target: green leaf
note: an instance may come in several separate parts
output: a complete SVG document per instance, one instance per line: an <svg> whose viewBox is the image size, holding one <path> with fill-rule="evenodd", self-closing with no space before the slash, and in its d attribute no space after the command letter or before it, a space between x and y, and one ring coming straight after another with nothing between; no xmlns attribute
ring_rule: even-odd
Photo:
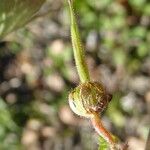
<svg viewBox="0 0 150 150"><path fill-rule="evenodd" d="M104 138L100 136L99 139L99 145L98 150L108 150L109 148L109 144L108 143ZM113 138L116 144L119 140L119 138L117 136L113 135L111 135Z"/></svg>
<svg viewBox="0 0 150 150"><path fill-rule="evenodd" d="M4 37L7 34L23 26L27 23L33 18L35 14L40 8L45 1L45 0L11 0L0 0L0 38Z"/></svg>
<svg viewBox="0 0 150 150"><path fill-rule="evenodd" d="M99 138L99 146L98 150L107 150L109 147L108 143L106 142L104 138L100 137Z"/></svg>

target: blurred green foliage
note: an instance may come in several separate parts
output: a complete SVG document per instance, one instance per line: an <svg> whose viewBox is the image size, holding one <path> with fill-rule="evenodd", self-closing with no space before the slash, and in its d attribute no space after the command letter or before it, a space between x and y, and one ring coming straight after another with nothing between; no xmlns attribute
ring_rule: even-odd
<svg viewBox="0 0 150 150"><path fill-rule="evenodd" d="M38 25L42 28L31 27L31 32L29 27L21 29L14 34L14 41L6 43L0 43L0 57L1 63L0 84L1 89L0 112L0 149L5 150L9 149L14 150L21 149L22 145L21 140L24 131L30 119L35 119L40 120L41 123L48 126L61 126L61 132L59 134L64 135L62 132L67 132L74 129L67 127L58 119L58 113L60 108L67 103L67 99L68 91L77 83L70 72L74 65L71 47L72 46L68 44L69 24L67 30L64 22L68 22L69 15L64 17L63 14L68 8L61 5L61 9L56 13L54 9L54 16L48 16L42 19L42 24ZM113 98L105 114L111 121L114 133L123 140L125 140L127 135L126 122L131 118L133 118L133 123L137 118L137 122L142 122L141 120L147 111L146 108L146 103L144 100L145 95L140 93L129 87L126 84L134 79L134 75L140 75L146 78L149 76L148 69L144 69L143 65L150 59L150 34L149 27L150 5L148 0L131 0L127 1L115 0L117 1L109 0L83 0L85 1L75 0L75 9L83 41L85 43L91 32L95 31L98 38L98 46L91 52L87 46L88 56L93 58L97 66L102 65L106 65L110 70L113 76L118 76L113 74L117 68L121 66L124 70L124 75L121 82L119 80L119 89L113 94ZM23 10L22 5L14 11L17 12L18 17L10 13L11 7L7 5L8 11L4 12L7 15L1 14L4 11L5 5L3 4L4 0L0 0L0 36L1 37L5 35L12 30L22 26L32 18L34 13L38 10L43 1L36 3L36 8L30 12L28 7L35 7L28 1L20 1L30 3L30 4L26 6L25 12L19 10ZM55 74L63 80L63 88L58 91L47 85L47 77L55 75ZM123 106L121 98L130 92L134 93L137 96L133 108L129 109ZM63 51L60 53L56 53L51 46L51 42L57 38L61 39L64 44ZM134 134L139 136L139 132L142 132L142 136L145 138L148 131L148 124L138 127ZM56 36L51 33L54 30L49 27L51 23L58 27L59 33L68 32L67 36L62 36L56 32ZM23 73L15 73L19 70L15 70L13 64L18 65L27 66ZM21 84L17 87L11 87L13 77ZM99 149L106 149L106 145L101 138ZM29 53L29 60L23 60L27 57L25 53L23 58L21 52L25 52ZM15 97L13 103L9 98L9 94L13 94ZM8 89L5 87L9 87L9 90L3 93L3 90ZM26 73L27 67L32 68ZM33 21L33 25L39 23ZM136 131L139 127L142 131ZM25 18L21 22L18 20ZM34 29L38 34L34 34ZM53 22L48 22L49 20L55 21ZM60 20L60 16L65 18L61 19ZM12 20L13 24L9 24ZM5 72L8 68L9 72ZM49 81L53 82L53 78ZM141 89L141 85L137 88ZM50 111L48 113L46 107ZM57 141L61 141L59 137ZM26 15L30 17L23 17ZM11 75L11 69L13 73Z"/></svg>
<svg viewBox="0 0 150 150"><path fill-rule="evenodd" d="M0 145L0 149L5 150L9 150L11 148L13 150L17 150L17 149L19 150L20 148L19 133L19 129L15 122L14 121L11 115L11 113L8 108L6 103L1 99L0 100L0 142L1 140Z"/></svg>

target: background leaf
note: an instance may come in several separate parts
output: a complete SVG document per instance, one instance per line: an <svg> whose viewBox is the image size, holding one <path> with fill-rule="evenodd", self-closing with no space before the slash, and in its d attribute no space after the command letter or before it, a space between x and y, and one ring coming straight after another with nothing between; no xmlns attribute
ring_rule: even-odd
<svg viewBox="0 0 150 150"><path fill-rule="evenodd" d="M10 32L14 30L19 28L24 25L32 19L34 15L39 9L45 1L46 0L31 0L33 1L27 0L0 0L0 38L1 38Z"/></svg>

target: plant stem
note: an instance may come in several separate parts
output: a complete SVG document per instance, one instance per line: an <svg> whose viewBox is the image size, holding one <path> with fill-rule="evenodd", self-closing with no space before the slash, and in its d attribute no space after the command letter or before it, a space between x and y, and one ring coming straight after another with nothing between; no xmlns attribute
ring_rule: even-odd
<svg viewBox="0 0 150 150"><path fill-rule="evenodd" d="M71 36L73 48L74 56L77 69L78 74L81 82L84 83L82 82L90 81L90 78L86 62L85 61L85 51L84 51L80 37L80 36L74 13L72 4L71 0L68 0L70 12L71 22Z"/></svg>
<svg viewBox="0 0 150 150"><path fill-rule="evenodd" d="M68 0L70 12L71 22L71 36L73 48L74 56L77 69L80 80L83 83L91 80L90 79L88 68L87 65L85 61L85 51L84 51L80 37L79 30L76 21L76 17L75 17L73 8L72 3L73 3L72 0ZM101 121L99 117L98 113L93 112L92 115L91 119L93 126L99 135L101 136L109 143L111 150L115 150L115 143L110 133L106 130Z"/></svg>
<svg viewBox="0 0 150 150"><path fill-rule="evenodd" d="M112 137L112 136L103 125L99 116L98 113L93 113L93 117L91 117L91 121L93 126L98 134L101 136L109 143L111 150L115 150L115 142L113 138Z"/></svg>

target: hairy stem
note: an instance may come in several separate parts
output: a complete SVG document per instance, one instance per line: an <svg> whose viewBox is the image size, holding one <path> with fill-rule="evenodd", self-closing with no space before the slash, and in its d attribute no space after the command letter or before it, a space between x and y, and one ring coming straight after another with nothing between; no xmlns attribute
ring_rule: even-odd
<svg viewBox="0 0 150 150"><path fill-rule="evenodd" d="M93 113L93 117L92 115L91 120L93 126L98 134L101 136L109 143L111 150L115 150L115 142L113 138L112 137L112 136L103 125L99 116L97 113Z"/></svg>
<svg viewBox="0 0 150 150"><path fill-rule="evenodd" d="M89 73L88 70L87 65L85 61L85 51L84 51L80 37L80 36L74 13L72 4L71 0L68 0L70 12L71 22L71 36L73 48L74 56L77 69L80 80L82 82L90 81Z"/></svg>

